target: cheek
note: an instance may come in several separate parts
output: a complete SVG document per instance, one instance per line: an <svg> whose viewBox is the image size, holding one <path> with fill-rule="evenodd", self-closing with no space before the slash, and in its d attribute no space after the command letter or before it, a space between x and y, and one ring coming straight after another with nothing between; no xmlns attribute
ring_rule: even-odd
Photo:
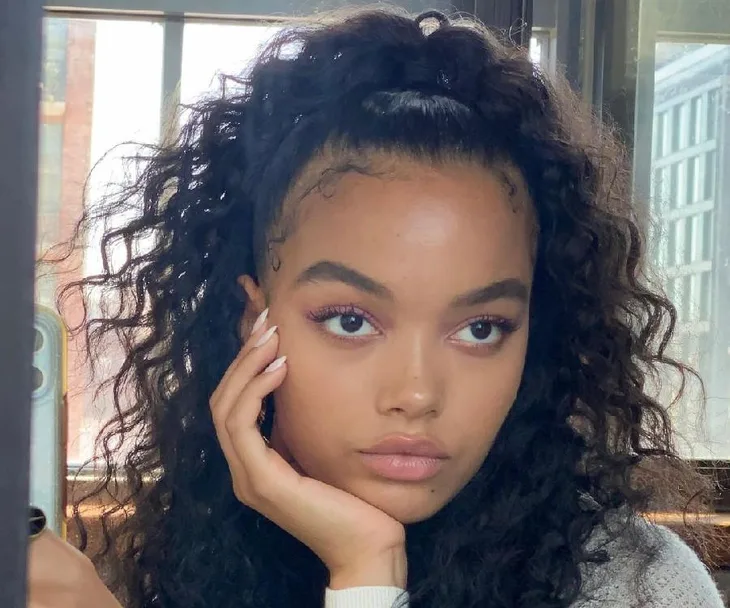
<svg viewBox="0 0 730 608"><path fill-rule="evenodd" d="M457 384L461 395L453 401L462 406L454 408L459 410L458 422L453 423L459 427L466 445L472 446L476 457L484 457L489 450L505 419L513 405L521 382L524 364L524 351L517 350L513 355L493 364L482 367L479 371L465 372Z"/></svg>
<svg viewBox="0 0 730 608"><path fill-rule="evenodd" d="M286 444L298 460L320 460L326 458L330 451L334 456L347 444L353 429L358 428L358 420L367 412L364 406L368 399L361 387L369 385L362 380L370 373L368 367L348 365L336 356L337 351L320 343L316 337L286 342L283 338L280 351L287 355L288 367L287 377L275 394L276 426Z"/></svg>

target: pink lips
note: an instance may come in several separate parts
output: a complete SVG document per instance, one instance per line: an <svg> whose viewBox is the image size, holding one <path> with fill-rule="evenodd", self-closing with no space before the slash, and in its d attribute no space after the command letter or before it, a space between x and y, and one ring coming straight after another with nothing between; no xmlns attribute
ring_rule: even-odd
<svg viewBox="0 0 730 608"><path fill-rule="evenodd" d="M434 477L441 469L448 458L448 454L433 441L423 437L403 435L389 437L373 446L362 451L361 455L366 466L378 475L387 479L399 481L421 481Z"/></svg>

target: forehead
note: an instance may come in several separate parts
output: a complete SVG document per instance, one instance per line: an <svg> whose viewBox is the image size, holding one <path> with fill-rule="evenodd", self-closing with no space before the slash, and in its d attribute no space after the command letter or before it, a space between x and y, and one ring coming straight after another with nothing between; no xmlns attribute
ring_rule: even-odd
<svg viewBox="0 0 730 608"><path fill-rule="evenodd" d="M318 170L309 172L294 189L290 204L296 206L292 228L277 253L281 263L282 279L291 276L313 263L325 259L343 262L392 286L394 291L427 283L457 289L514 276L530 283L534 235L531 205L519 173L509 168L491 169L475 163L425 163L407 159L392 158L353 170L337 171Z"/></svg>

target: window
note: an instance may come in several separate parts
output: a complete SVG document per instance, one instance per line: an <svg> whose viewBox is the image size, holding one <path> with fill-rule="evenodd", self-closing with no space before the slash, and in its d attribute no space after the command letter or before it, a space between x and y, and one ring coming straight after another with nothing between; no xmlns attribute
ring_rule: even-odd
<svg viewBox="0 0 730 608"><path fill-rule="evenodd" d="M545 73L550 73L553 68L551 58L552 35L550 30L537 28L533 28L529 48L530 57L533 63L540 66Z"/></svg>
<svg viewBox="0 0 730 608"><path fill-rule="evenodd" d="M40 125L39 142L38 205L39 222L38 223L37 248L42 251L47 246L58 240L59 228L58 224L61 202L62 175L61 171L63 151L63 124L56 121L43 120Z"/></svg>
<svg viewBox="0 0 730 608"><path fill-rule="evenodd" d="M105 185L120 177L120 154L129 153L129 148L114 152L93 171L87 185L86 180L94 164L108 151L118 144L128 141L152 143L158 140L160 128L163 29L161 23L139 20L130 21L107 19L102 20L48 17L44 20L43 97L40 121L38 247L40 252L69 238L75 221L81 214L85 191L91 200L100 195ZM80 345L72 342L69 346L68 395L68 459L70 464L80 464L92 456L92 444L101 424L111 411L108 399L93 400L91 392L87 390L88 372L81 356ZM99 267L98 253L91 240L78 271L60 276L64 280L72 280ZM54 308L56 284L42 272L37 281L37 302Z"/></svg>
<svg viewBox="0 0 730 608"><path fill-rule="evenodd" d="M191 22L184 25L181 89L181 100L183 104L192 102L204 95L221 92L220 76L225 75L237 75L243 72L261 49L281 28L254 24L219 24Z"/></svg>
<svg viewBox="0 0 730 608"><path fill-rule="evenodd" d="M730 101L730 89L719 85L730 71L730 46L725 39L710 40L716 24L704 24L709 28L701 33L708 42L699 42L685 33L681 26L691 22L697 28L697 21L689 18L693 4L686 0L677 2L677 11L671 15L661 11L662 0L642 0L642 10L649 10L655 21L651 25L655 48L651 94L643 97L640 83L637 95L636 142L650 134L655 138L653 147L642 151L635 166L650 171L652 176L663 175L668 184L672 214L662 218L662 208L653 203L655 222L665 224L663 254L658 259L660 274L670 274L667 290L678 311L680 325L671 349L686 362L697 365L709 395L705 413L701 417L695 401L700 394L689 391L672 414L679 428L693 428L682 447L682 453L696 457L730 460L730 305L730 282L725 264L726 255L720 250L730 244L730 182L722 178L722 159L730 155L730 138L727 134L726 118ZM719 10L719 0L698 0L708 15ZM663 141L668 143L671 165L658 153ZM640 122L643 114L652 114L652 125ZM653 112L647 112L642 103L653 103ZM662 188L654 188L653 197L661 196ZM695 412L698 422L689 418L688 412Z"/></svg>
<svg viewBox="0 0 730 608"><path fill-rule="evenodd" d="M65 97L68 42L68 20L50 18L45 20L43 26L44 48L44 55L42 79L42 89L41 98L43 102L63 102Z"/></svg>

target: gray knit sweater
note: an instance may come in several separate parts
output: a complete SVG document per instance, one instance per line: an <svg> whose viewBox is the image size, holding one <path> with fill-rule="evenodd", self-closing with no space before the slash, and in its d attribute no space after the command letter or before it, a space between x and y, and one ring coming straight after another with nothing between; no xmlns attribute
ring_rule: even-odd
<svg viewBox="0 0 730 608"><path fill-rule="evenodd" d="M640 571L640 561L629 548L630 544L619 540L606 544L602 539L602 534L596 534L588 544L594 547L603 545L611 559L607 564L584 566L584 582L581 598L573 604L573 608L724 608L723 600L707 569L692 550L673 532L664 527L641 522L639 532L653 535L657 542L658 555L643 575ZM335 591L327 588L325 595L325 608L392 608L403 590L393 587L359 587Z"/></svg>

